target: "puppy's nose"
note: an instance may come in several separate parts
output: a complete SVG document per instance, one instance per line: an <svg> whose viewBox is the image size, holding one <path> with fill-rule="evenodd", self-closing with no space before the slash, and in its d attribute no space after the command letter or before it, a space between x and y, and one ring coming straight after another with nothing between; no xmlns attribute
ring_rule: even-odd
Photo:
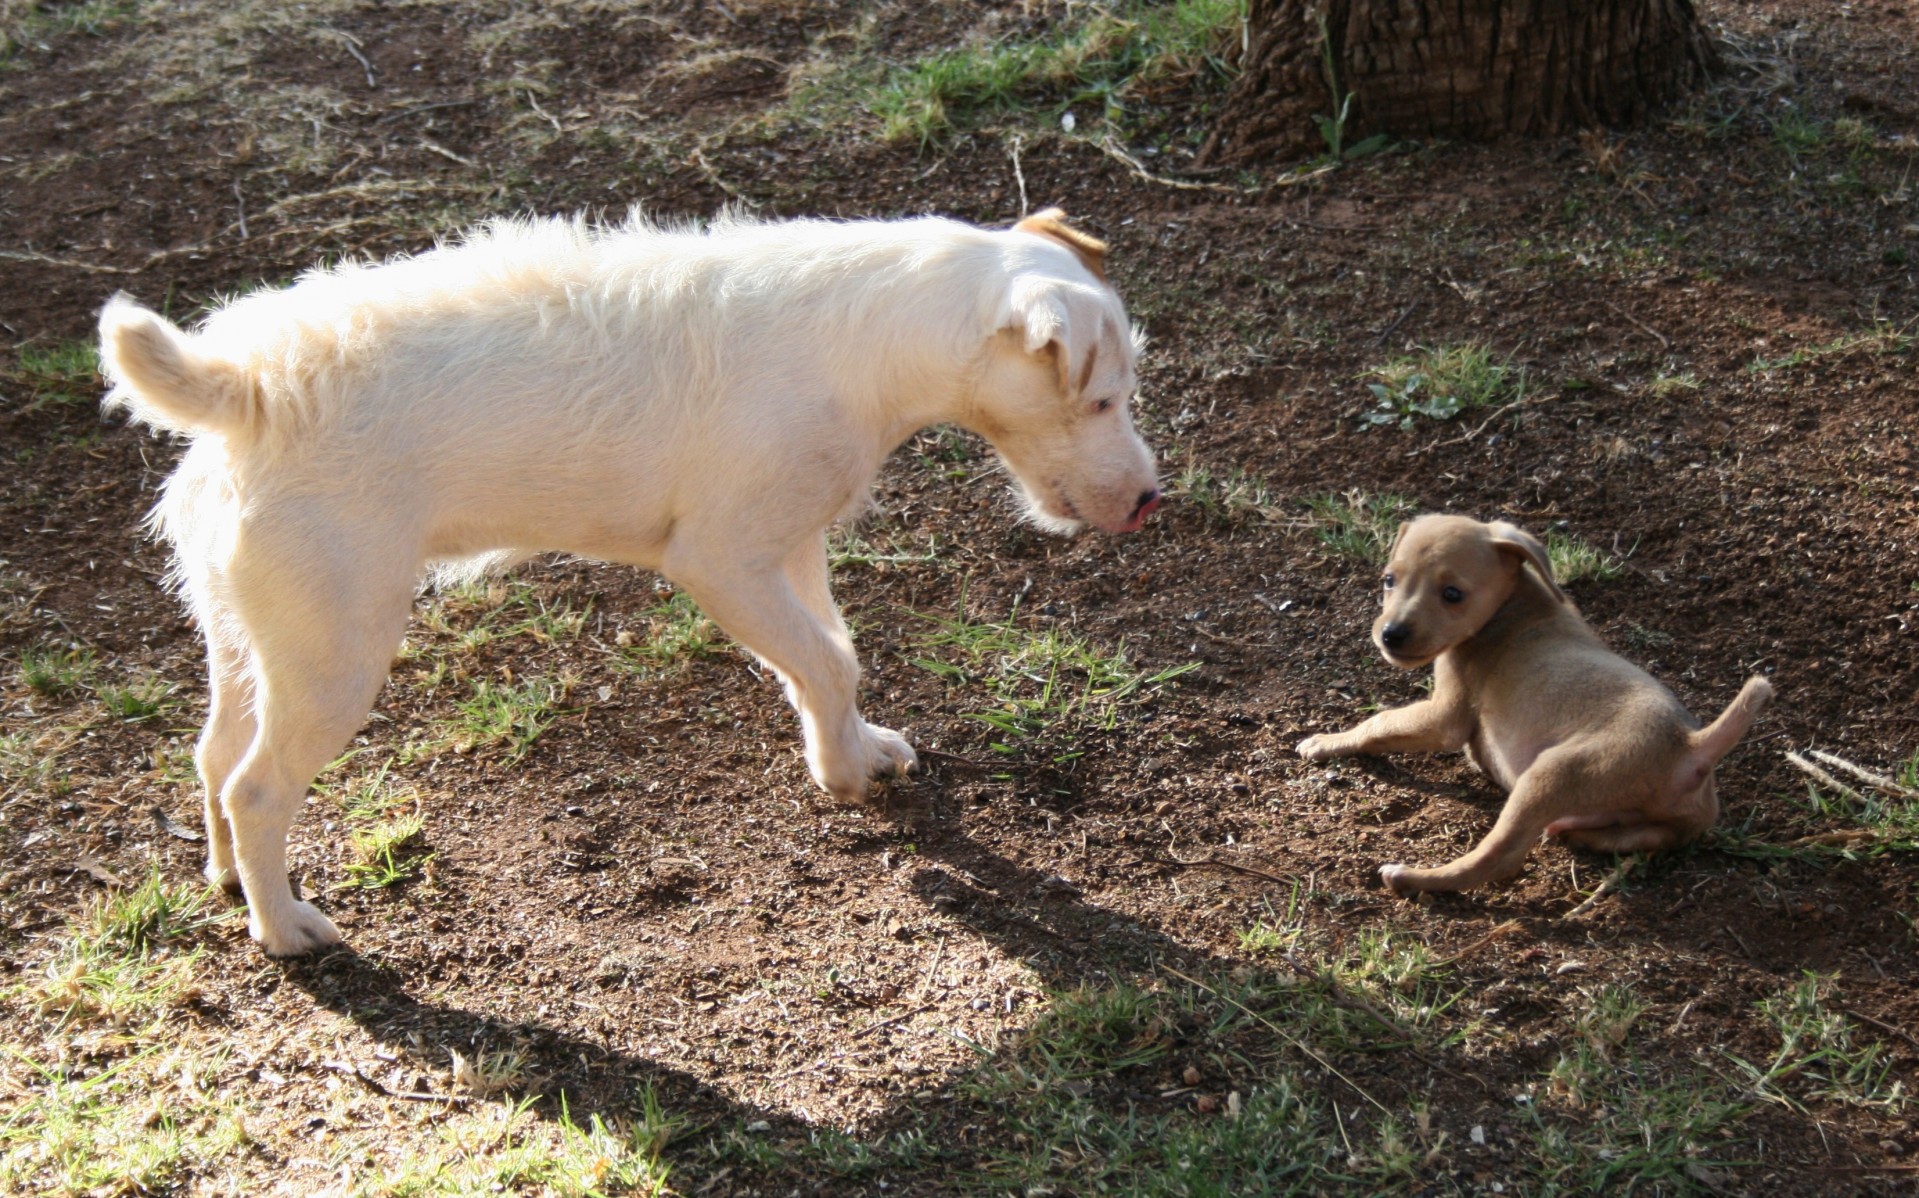
<svg viewBox="0 0 1919 1198"><path fill-rule="evenodd" d="M1380 633L1380 641L1388 650L1397 650L1404 646L1410 636L1410 630L1404 623L1392 623L1383 628Z"/></svg>
<svg viewBox="0 0 1919 1198"><path fill-rule="evenodd" d="M1134 521L1142 520L1160 505L1162 494L1157 487L1147 489L1140 494L1133 516Z"/></svg>

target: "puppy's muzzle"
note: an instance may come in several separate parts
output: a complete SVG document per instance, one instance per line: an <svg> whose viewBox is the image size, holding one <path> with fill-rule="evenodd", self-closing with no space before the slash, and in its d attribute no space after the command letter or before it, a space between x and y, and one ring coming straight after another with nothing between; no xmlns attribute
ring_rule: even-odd
<svg viewBox="0 0 1919 1198"><path fill-rule="evenodd" d="M1379 631L1379 642L1388 652L1398 654L1403 650L1411 638L1411 630L1405 623L1397 622L1386 625Z"/></svg>

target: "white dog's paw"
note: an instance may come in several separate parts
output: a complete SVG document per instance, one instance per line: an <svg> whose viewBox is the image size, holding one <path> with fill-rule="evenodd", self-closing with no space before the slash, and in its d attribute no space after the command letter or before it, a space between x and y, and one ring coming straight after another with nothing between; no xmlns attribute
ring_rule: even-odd
<svg viewBox="0 0 1919 1198"><path fill-rule="evenodd" d="M331 920L310 903L295 901L283 909L270 926L255 912L249 916L250 935L263 946L269 957L297 957L340 943L343 937Z"/></svg>
<svg viewBox="0 0 1919 1198"><path fill-rule="evenodd" d="M1380 876L1388 888L1397 894L1409 894L1409 888L1405 883L1405 876L1411 872L1411 868L1403 864L1393 863L1382 865L1379 869Z"/></svg>
<svg viewBox="0 0 1919 1198"><path fill-rule="evenodd" d="M823 752L817 759L809 755L809 762L815 782L841 802L855 804L865 802L871 781L902 775L917 767L917 755L903 736L887 728L856 721L852 734L829 759Z"/></svg>
<svg viewBox="0 0 1919 1198"><path fill-rule="evenodd" d="M917 754L903 735L891 729L871 724L862 724L868 741L869 777L877 779L903 776L919 768Z"/></svg>
<svg viewBox="0 0 1919 1198"><path fill-rule="evenodd" d="M238 895L242 893L242 885L237 869L230 863L223 864L210 858L203 871L205 877L209 884L219 888L231 895Z"/></svg>

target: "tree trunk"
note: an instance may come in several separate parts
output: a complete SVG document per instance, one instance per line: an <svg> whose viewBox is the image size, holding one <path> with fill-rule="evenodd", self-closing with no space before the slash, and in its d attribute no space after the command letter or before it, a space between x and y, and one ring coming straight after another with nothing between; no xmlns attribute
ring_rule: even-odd
<svg viewBox="0 0 1919 1198"><path fill-rule="evenodd" d="M1487 139L1504 134L1552 134L1578 127L1632 125L1696 85L1718 62L1691 0L1250 0L1241 70L1200 159L1208 165L1327 150L1331 124L1350 95L1341 132L1346 145L1371 134Z"/></svg>

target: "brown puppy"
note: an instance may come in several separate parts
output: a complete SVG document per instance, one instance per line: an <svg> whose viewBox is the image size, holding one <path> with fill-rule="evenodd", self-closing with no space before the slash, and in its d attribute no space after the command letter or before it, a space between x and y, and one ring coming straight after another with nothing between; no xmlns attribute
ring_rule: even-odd
<svg viewBox="0 0 1919 1198"><path fill-rule="evenodd" d="M1768 680L1754 675L1719 718L1704 729L1665 687L1605 647L1552 577L1545 547L1509 522L1485 523L1459 516L1427 515L1401 526L1384 577L1383 611L1374 624L1374 639L1388 663L1411 670L1436 662L1433 695L1424 701L1378 713L1348 732L1310 737L1298 745L1300 755L1314 761L1359 753L1466 750L1473 763L1511 793L1493 831L1474 849L1449 865L1425 870L1389 863L1379 872L1394 891L1462 890L1513 876L1542 832L1591 849L1624 853L1668 848L1702 835L1718 817L1712 768L1740 739L1773 694Z"/></svg>

